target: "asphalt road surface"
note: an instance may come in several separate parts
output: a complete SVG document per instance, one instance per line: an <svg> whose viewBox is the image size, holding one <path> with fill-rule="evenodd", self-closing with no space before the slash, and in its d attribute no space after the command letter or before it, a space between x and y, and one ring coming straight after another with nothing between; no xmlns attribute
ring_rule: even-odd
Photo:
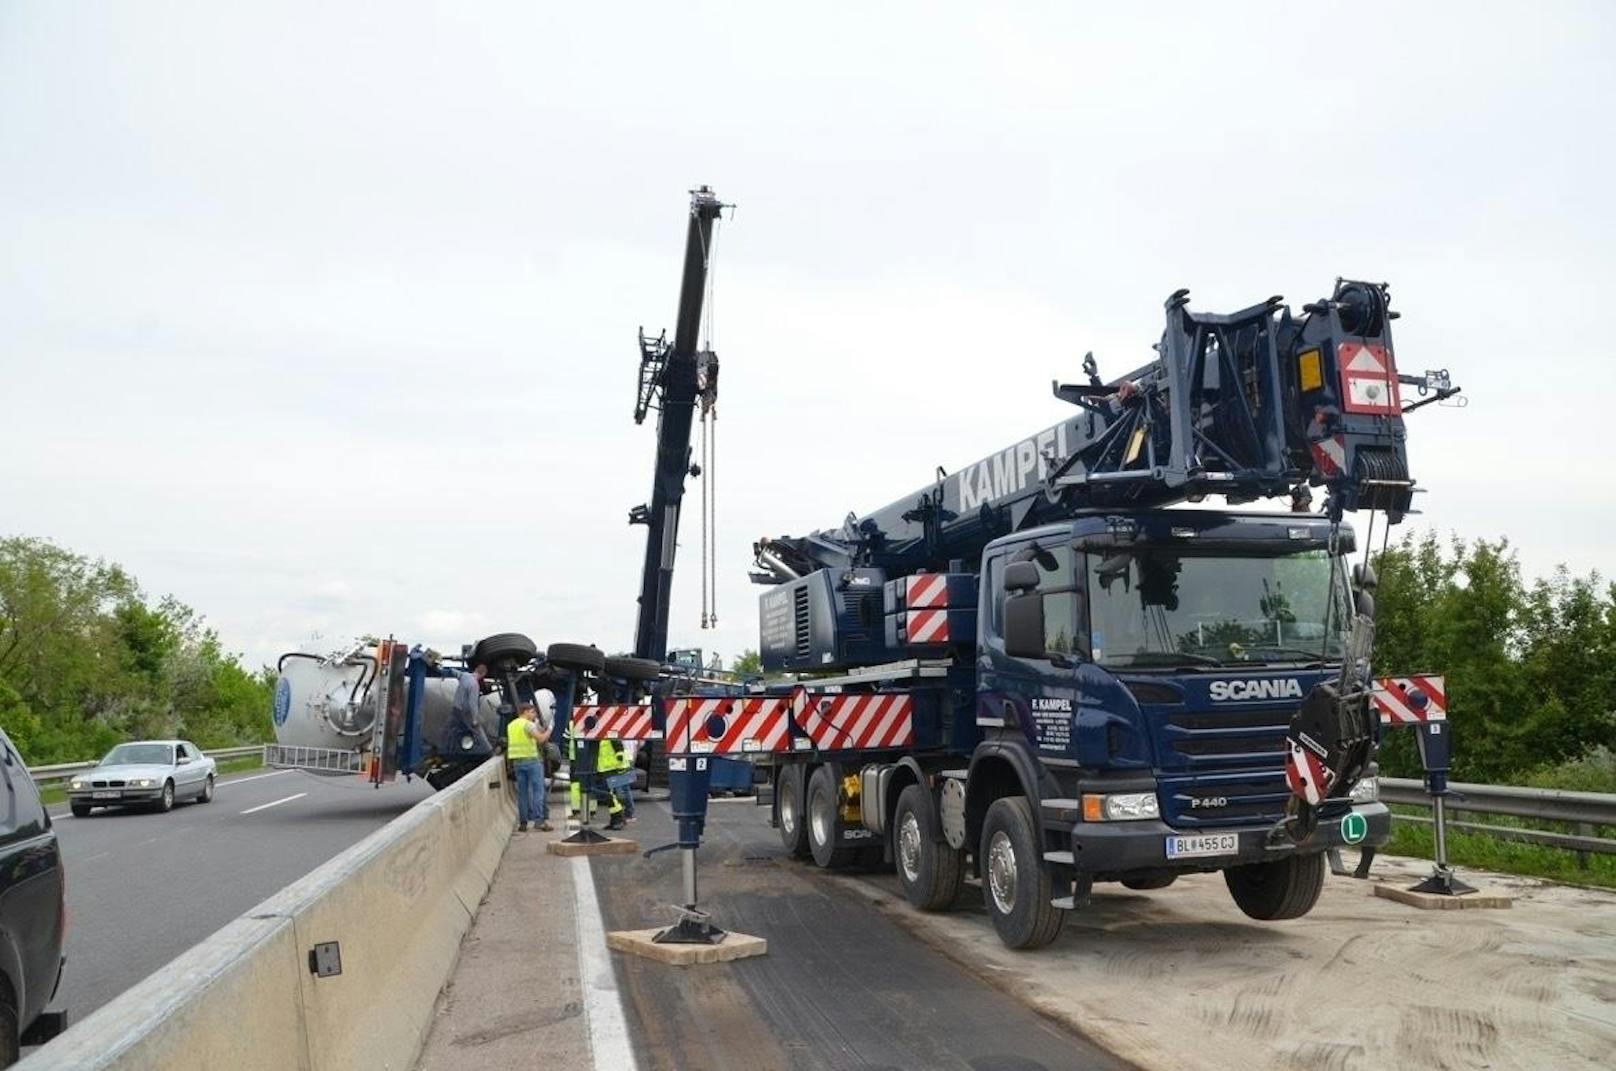
<svg viewBox="0 0 1616 1071"><path fill-rule="evenodd" d="M711 805L701 852L702 904L724 928L767 937L768 955L727 964L675 969L624 954L613 957L635 1048L642 1068L753 1071L764 1068L840 1071L924 1068L969 1071L1119 1071L1132 1066L1031 1010L1009 994L968 973L897 925L847 884L869 878L829 873L786 857L762 810L739 801ZM672 851L646 860L639 856L598 856L591 860L607 930L640 928L668 920L666 905L678 899L680 861ZM645 850L674 839L666 803L640 802L639 819L626 830Z"/></svg>
<svg viewBox="0 0 1616 1071"><path fill-rule="evenodd" d="M71 818L65 805L51 807L64 856L68 909L67 960L60 998L73 1024L237 917L431 794L422 781L372 788L349 778L320 778L298 772L263 771L220 780L212 804L180 803L167 815L120 809L97 810L88 818Z"/></svg>

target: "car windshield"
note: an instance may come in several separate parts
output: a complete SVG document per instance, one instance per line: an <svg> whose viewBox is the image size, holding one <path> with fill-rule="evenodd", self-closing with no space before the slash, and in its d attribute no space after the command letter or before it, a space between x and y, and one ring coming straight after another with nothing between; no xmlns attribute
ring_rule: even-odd
<svg viewBox="0 0 1616 1071"><path fill-rule="evenodd" d="M1347 617L1347 588L1343 569L1333 570L1326 550L1308 550L1275 556L1188 553L1176 545L1171 548L1131 548L1089 555L1089 587L1092 655L1096 663L1113 666L1170 667L1331 661L1340 658Z"/></svg>
<svg viewBox="0 0 1616 1071"><path fill-rule="evenodd" d="M102 765L140 764L169 765L173 763L173 745L153 743L130 743L119 745L112 749L102 760Z"/></svg>

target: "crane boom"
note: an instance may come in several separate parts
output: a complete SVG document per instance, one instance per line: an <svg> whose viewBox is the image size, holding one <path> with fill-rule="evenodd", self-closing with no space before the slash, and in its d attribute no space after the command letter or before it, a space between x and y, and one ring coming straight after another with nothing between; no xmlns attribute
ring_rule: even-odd
<svg viewBox="0 0 1616 1071"><path fill-rule="evenodd" d="M939 469L933 483L865 516L850 515L840 528L760 541L755 547L758 583L781 583L821 568L878 567L893 575L948 569L951 562L972 562L994 538L1087 510L1162 507L1215 494L1237 503L1285 493L1303 483L1327 487L1332 517L1361 508L1383 509L1395 523L1409 507L1415 482L1408 475L1402 413L1456 393L1444 371L1401 377L1394 364L1387 287L1383 284L1338 280L1331 298L1306 305L1298 317L1277 297L1230 315L1191 312L1186 291L1175 292L1166 303L1166 324L1154 362L1109 383L1102 383L1091 356L1085 360L1086 384L1055 384L1054 395L1078 407L1078 413L952 473ZM1403 406L1401 385L1435 397Z"/></svg>
<svg viewBox="0 0 1616 1071"><path fill-rule="evenodd" d="M698 401L709 408L716 398L718 362L715 354L697 349L709 267L714 222L724 207L708 186L692 191L674 339L670 345L664 332L653 339L640 330L641 362L635 421L641 424L650 410L658 410L656 463L650 502L630 510L630 523L646 525L647 535L633 651L635 656L660 661L666 656L670 600L680 513L687 475L694 475L690 460L692 416Z"/></svg>

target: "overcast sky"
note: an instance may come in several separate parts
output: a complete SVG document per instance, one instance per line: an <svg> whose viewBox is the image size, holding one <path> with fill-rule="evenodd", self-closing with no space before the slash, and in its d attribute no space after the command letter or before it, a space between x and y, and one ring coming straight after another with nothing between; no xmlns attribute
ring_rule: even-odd
<svg viewBox="0 0 1616 1071"><path fill-rule="evenodd" d="M756 590L745 581L753 538L838 524L1048 425L1065 414L1048 383L1076 379L1086 349L1114 376L1146 360L1169 292L1189 286L1195 308L1228 312L1279 292L1299 304L1327 293L1338 274L1391 282L1401 368L1449 367L1472 399L1468 410L1428 407L1409 421L1424 523L1472 537L1510 536L1528 571L1613 569L1616 358L1607 324L1616 240L1616 7L1606 3L1245 5L733 5L473 3L0 3L0 533L37 535L125 564L149 590L194 604L255 665L321 634L327 647L366 631L453 646L495 629L628 648L644 537L624 519L649 494L654 432L632 424L637 327L672 327L689 187L706 182L740 208L718 235L714 343L723 360L718 472L719 630L698 632L698 529L684 526L671 640L731 655L756 643Z"/></svg>

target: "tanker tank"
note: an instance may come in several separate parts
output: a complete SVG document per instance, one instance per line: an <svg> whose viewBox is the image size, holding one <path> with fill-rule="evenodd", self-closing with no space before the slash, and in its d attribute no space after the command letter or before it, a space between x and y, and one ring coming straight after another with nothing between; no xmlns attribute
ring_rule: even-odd
<svg viewBox="0 0 1616 1071"><path fill-rule="evenodd" d="M345 652L322 654L310 651L291 652L281 657L273 707L276 740L282 749L297 749L302 759L294 765L310 772L346 775L359 768L359 756L369 751L380 706L380 695L373 687L377 673L377 648L363 644ZM429 746L436 746L451 718L452 701L457 681L453 678L427 678L423 695L422 714L423 738ZM499 724L497 697L483 695L478 720L492 740Z"/></svg>

